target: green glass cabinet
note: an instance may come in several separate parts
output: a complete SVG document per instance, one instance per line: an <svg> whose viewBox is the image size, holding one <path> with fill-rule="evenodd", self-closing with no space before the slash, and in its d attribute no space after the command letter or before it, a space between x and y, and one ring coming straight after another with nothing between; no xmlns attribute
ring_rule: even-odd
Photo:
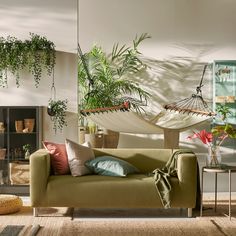
<svg viewBox="0 0 236 236"><path fill-rule="evenodd" d="M227 122L231 124L236 125L236 61L231 60L220 60L218 61L214 61L213 66L213 110L216 111L217 107L220 105L224 105L228 107L230 112L230 113L227 118ZM222 121L220 117L216 117L215 119L215 123L220 124Z"/></svg>

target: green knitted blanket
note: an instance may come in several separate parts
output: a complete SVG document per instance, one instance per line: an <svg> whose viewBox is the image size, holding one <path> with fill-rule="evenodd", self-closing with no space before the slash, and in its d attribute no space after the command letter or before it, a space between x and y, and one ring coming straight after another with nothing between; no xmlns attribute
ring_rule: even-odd
<svg viewBox="0 0 236 236"><path fill-rule="evenodd" d="M171 190L170 177L177 177L177 159L179 154L186 153L194 153L190 150L186 150L182 149L184 150L178 150L174 152L164 167L160 169L158 168L153 171L155 184L162 203L165 209L166 208L170 208L171 198L171 194L170 196Z"/></svg>

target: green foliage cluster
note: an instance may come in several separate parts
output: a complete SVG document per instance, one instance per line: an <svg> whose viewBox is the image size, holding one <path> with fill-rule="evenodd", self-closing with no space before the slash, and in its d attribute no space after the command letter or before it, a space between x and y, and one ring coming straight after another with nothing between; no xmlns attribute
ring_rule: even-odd
<svg viewBox="0 0 236 236"><path fill-rule="evenodd" d="M133 75L147 66L138 57L142 54L138 51L138 47L143 40L150 38L150 36L146 33L138 37L137 35L133 42L132 46L128 46L124 45L120 47L118 43L113 46L111 55L107 55L100 46L93 46L91 50L83 56L87 66L91 78L90 82L83 64L82 58L80 58L78 66L78 80L81 93L82 91L83 97L81 103L81 109L90 109L102 107L109 107L119 105L125 101L129 101L131 106L137 110L140 111L143 105L146 105L147 100L150 96L150 94L141 88L139 84L129 79L129 75Z"/></svg>
<svg viewBox="0 0 236 236"><path fill-rule="evenodd" d="M220 145L221 145L226 138L236 138L236 130L231 124L227 123L227 119L230 114L232 114L229 107L224 104L218 104L217 108L216 109L218 115L222 117L221 118L223 123L222 125L215 125L211 130L212 133L215 138L215 140L219 139L221 141L217 144Z"/></svg>
<svg viewBox="0 0 236 236"><path fill-rule="evenodd" d="M55 51L55 47L54 43L46 39L46 37L42 37L36 34L30 33L30 39L22 41L14 37L8 36L6 39L0 36L0 87L7 87L8 77L8 72L10 72L14 75L16 79L16 84L18 88L20 85L20 71L27 68L32 75L35 81L35 86L38 87L42 75L42 71L46 68L48 75L51 75L55 65L55 57L56 59Z"/></svg>
<svg viewBox="0 0 236 236"><path fill-rule="evenodd" d="M25 146L24 144L22 148L24 152L30 152L31 146L30 144L25 144Z"/></svg>
<svg viewBox="0 0 236 236"><path fill-rule="evenodd" d="M50 116L51 114L51 118L53 122L53 128L56 134L57 130L63 131L62 130L65 125L66 127L67 125L66 117L67 103L68 103L67 99L65 100L56 100L50 99L49 101L48 108L48 112Z"/></svg>

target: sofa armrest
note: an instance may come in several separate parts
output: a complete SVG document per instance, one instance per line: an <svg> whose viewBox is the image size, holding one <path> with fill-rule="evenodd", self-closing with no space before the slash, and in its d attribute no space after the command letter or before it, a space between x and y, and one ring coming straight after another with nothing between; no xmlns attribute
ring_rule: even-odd
<svg viewBox="0 0 236 236"><path fill-rule="evenodd" d="M179 180L180 183L189 185L196 186L197 180L197 158L195 154L191 153L181 153L183 154L179 154L177 162L177 172Z"/></svg>
<svg viewBox="0 0 236 236"><path fill-rule="evenodd" d="M45 194L47 186L48 179L50 174L50 156L48 152L44 149L40 149L32 154L30 157L30 193L31 205L36 207L41 204L39 203L46 200L45 198Z"/></svg>

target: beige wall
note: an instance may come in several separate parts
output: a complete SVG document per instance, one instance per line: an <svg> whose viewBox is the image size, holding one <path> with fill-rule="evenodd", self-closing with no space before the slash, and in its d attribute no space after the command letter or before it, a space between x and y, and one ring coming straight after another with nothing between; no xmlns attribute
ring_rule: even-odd
<svg viewBox="0 0 236 236"><path fill-rule="evenodd" d="M172 0L101 0L97 1L89 0L79 0L79 41L83 51L89 50L94 43L102 46L107 52L111 52L112 47L115 42L130 44L135 35L146 32L152 36L152 38L144 41L139 49L147 59L147 62L152 68L134 78L141 86L147 90L153 95L149 103L147 110L154 114L158 114L164 104L191 96L199 82L202 74L204 63L210 63L214 60L231 60L236 59L236 42L235 44L236 33L233 22L236 22L236 15L232 13L236 10L236 5L235 1L205 0L192 1L184 0L180 0L176 1ZM143 135L137 138L123 135L120 141L120 147L130 146L135 147L140 147L140 141L142 146L149 147L160 147L162 137L157 136L147 137L145 139ZM210 103L212 99L212 77L211 70L209 67L203 80L204 86L202 90L204 98ZM188 146L186 142L187 133L182 132L180 142L181 147ZM206 151L201 144L198 147L199 152ZM151 64L150 60L155 60Z"/></svg>

